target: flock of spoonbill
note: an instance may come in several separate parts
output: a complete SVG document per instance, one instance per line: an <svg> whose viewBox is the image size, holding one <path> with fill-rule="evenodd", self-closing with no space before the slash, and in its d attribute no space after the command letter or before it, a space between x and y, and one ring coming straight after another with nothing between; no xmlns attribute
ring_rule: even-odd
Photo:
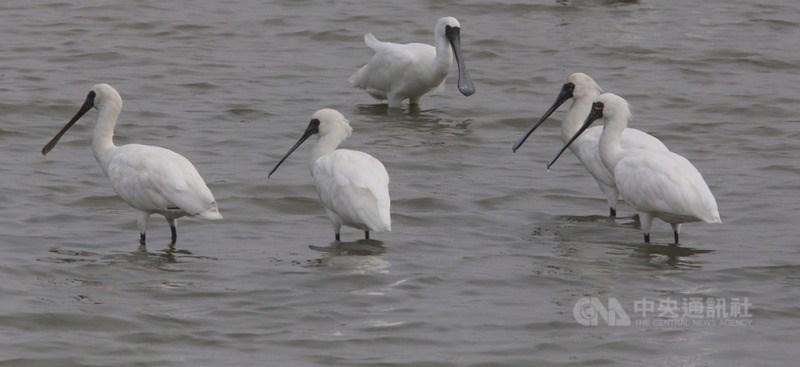
<svg viewBox="0 0 800 367"><path fill-rule="evenodd" d="M574 99L561 124L561 137L565 143L574 136L591 110L592 103L601 95L602 90L592 78L583 73L574 73L568 77L567 81L563 86L555 102L545 113L514 145L512 149L514 153L538 127L562 104L571 98ZM569 148L596 181L600 189L606 196L611 218L616 216L616 207L619 197L619 193L612 174L602 161L599 152L598 145L603 128L598 126L587 129ZM624 148L649 149L653 150L668 151L667 147L658 139L637 129L628 128L623 131L621 143Z"/></svg>
<svg viewBox="0 0 800 367"><path fill-rule="evenodd" d="M658 139L639 130L627 128L630 112L628 102L617 95L603 92L596 82L585 73L570 74L552 107L512 146L515 153L531 134L567 100L574 99L561 124L561 135L565 144L548 169L568 147L593 177L606 197L611 217L615 217L619 196L638 211L645 242L649 242L653 217L671 224L678 245L681 223L701 221L712 223L721 223L715 199L699 172L688 160L672 152ZM213 220L222 218L213 195L193 165L185 157L164 148L135 144L116 146L113 142L113 131L122 107L122 99L116 90L107 84L97 84L92 88L78 112L42 150L43 155L47 154L70 127L93 107L99 112L91 143L95 158L117 194L126 202L139 211L137 219L141 244L145 245L147 224L151 214L162 214L170 225L173 244L177 238L176 219L185 216L198 216ZM269 173L268 178L309 137L317 135L318 139L312 150L310 169L321 201L332 223L336 241L340 241L343 224L364 231L367 240L372 232L391 231L389 176L383 164L371 155L358 151L337 148L353 132L349 121L335 109L322 109L315 112L304 133ZM350 83L380 100L387 100L390 108L397 108L406 99L414 106L428 92L442 88L454 58L458 67L458 89L467 97L476 91L466 69L460 43L460 23L453 16L439 19L434 30L434 46L414 43L404 45L378 41L371 33L365 35L365 43L376 52L368 63L349 78ZM603 127L589 127L598 118L606 121Z"/></svg>
<svg viewBox="0 0 800 367"><path fill-rule="evenodd" d="M708 223L721 223L720 217L715 199L700 173L687 159L671 151L622 147L622 140L631 114L628 102L621 97L611 93L604 93L597 98L583 124L548 165L548 169L567 148L586 131L593 122L601 118L605 121L598 147L601 160L608 170L613 173L615 184L625 201L638 211L645 242L650 243L650 231L653 218L659 218L671 224L674 234L675 245L679 243L679 231L682 223L701 221Z"/></svg>

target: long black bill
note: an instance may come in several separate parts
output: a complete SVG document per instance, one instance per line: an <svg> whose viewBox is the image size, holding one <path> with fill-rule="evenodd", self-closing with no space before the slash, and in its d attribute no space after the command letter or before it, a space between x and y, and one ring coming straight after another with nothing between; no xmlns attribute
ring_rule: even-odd
<svg viewBox="0 0 800 367"><path fill-rule="evenodd" d="M312 119L309 124L307 128L299 140L294 145L276 165L269 173L268 176L268 179L288 157L306 140L311 136L319 132L318 131L320 121L317 119Z"/></svg>
<svg viewBox="0 0 800 367"><path fill-rule="evenodd" d="M51 150L52 150L59 140L66 132L69 129L86 113L94 106L94 99L96 95L94 91L90 91L87 96L83 104L79 110L74 116L58 133L53 139L45 145L41 152L44 156Z"/></svg>
<svg viewBox="0 0 800 367"><path fill-rule="evenodd" d="M512 148L512 152L516 152L531 134L553 113L567 100L573 97L574 83L565 83L562 88L556 100L541 118L521 137L516 141Z"/></svg>
<svg viewBox="0 0 800 367"><path fill-rule="evenodd" d="M455 57L459 72L458 81L458 89L463 95L468 96L474 94L476 90L468 74L464 61L460 45L460 28L454 27L446 26L446 36L450 42Z"/></svg>
<svg viewBox="0 0 800 367"><path fill-rule="evenodd" d="M547 166L548 170L566 149L596 120L603 117L603 104L600 102L595 102L590 113L587 117L581 128L577 132L562 148L557 155Z"/></svg>

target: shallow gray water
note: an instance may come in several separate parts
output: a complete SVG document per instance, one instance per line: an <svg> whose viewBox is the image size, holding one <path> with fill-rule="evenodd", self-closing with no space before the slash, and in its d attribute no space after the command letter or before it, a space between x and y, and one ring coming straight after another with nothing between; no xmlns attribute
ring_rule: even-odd
<svg viewBox="0 0 800 367"><path fill-rule="evenodd" d="M3 1L0 6L0 184L4 192L0 207L0 366L513 366L550 365L763 366L796 365L800 307L800 250L798 243L800 133L797 95L800 35L797 1L430 1L408 2L342 1L139 1L115 2ZM671 246L670 226L656 220L652 245L644 246L632 209L621 203L617 222L606 220L605 199L574 157L567 153L549 173L544 166L561 145L557 125L565 107L515 155L510 145L553 102L566 76L578 70L592 75L605 89L626 97L634 107L632 126L652 133L696 165L716 196L724 225L685 224L680 247ZM90 112L45 159L38 152L75 112L93 84L102 81L117 87L125 102L115 141L161 145L187 156L201 172L219 202L225 221L181 220L177 246L169 248L169 227L154 215L146 251L140 251L134 211L117 198L92 156L90 138L96 112ZM269 181L265 175L301 134L314 110L325 107L337 108L351 119L355 132L344 146L365 151L381 159L391 175L393 233L374 234L372 240L332 244L333 234L307 169L309 146L296 152ZM371 57L361 38L367 31L386 41L431 43L435 20L447 14L460 18L462 45L478 93L465 98L456 91L454 72L444 93L424 98L420 109L393 112L347 84L347 77ZM670 317L634 313L636 300L748 299L750 315L750 325L716 326L656 325ZM573 307L585 297L616 298L634 321L650 320L651 325L583 326L573 317ZM346 228L342 239L354 241L363 234Z"/></svg>

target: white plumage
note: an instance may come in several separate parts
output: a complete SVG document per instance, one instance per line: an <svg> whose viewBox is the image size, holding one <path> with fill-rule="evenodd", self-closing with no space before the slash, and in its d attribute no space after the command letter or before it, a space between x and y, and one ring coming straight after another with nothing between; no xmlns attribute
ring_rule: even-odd
<svg viewBox="0 0 800 367"><path fill-rule="evenodd" d="M269 175L275 172L285 159L311 135L318 134L319 138L312 151L311 172L320 198L333 225L336 241L340 240L340 230L342 225L353 227L364 231L368 240L370 231L391 231L389 184L389 176L382 163L370 155L362 152L344 149L336 149L340 143L347 139L352 131L348 120L338 111L331 109L321 109L314 114L303 136L276 165Z"/></svg>
<svg viewBox="0 0 800 367"><path fill-rule="evenodd" d="M196 169L186 158L165 148L136 144L117 146L113 144L113 131L122 107L122 99L116 90L107 84L97 84L92 89L80 110L62 130L43 148L42 153L46 155L55 145L64 133L87 112L93 107L99 111L92 142L94 155L98 163L110 182L115 192L128 204L140 211L137 220L140 233L140 242L144 244L147 223L151 214L162 214L171 226L173 244L177 237L175 220L180 217L199 215L207 219L221 219L215 199Z"/></svg>
<svg viewBox="0 0 800 367"><path fill-rule="evenodd" d="M460 47L460 25L457 19L450 17L445 17L438 20L435 30L434 46L419 43L399 44L379 41L370 32L364 36L365 43L376 52L368 63L358 70L348 80L355 87L364 90L377 100L388 100L389 107L399 108L403 100L409 99L409 104L418 104L421 97L432 90L443 88L446 77L451 67L454 55L459 69L458 89L466 96L473 94L475 89L468 75Z"/></svg>
<svg viewBox="0 0 800 367"><path fill-rule="evenodd" d="M560 152L559 156L592 122L602 117L606 120L599 144L600 156L603 163L614 175L616 186L626 202L638 211L645 241L650 242L650 231L653 218L659 218L671 224L674 234L675 244L679 243L680 224L688 222L703 221L707 223L721 223L716 201L700 173L686 158L672 152L642 149L626 149L619 143L630 118L630 110L627 101L615 94L605 93L598 97L582 127ZM550 165L559 157L557 156Z"/></svg>
<svg viewBox="0 0 800 367"><path fill-rule="evenodd" d="M573 137L591 110L591 105L602 92L598 84L590 77L583 73L574 73L568 77L557 99L544 115L515 143L513 150L516 151L525 141L535 129L539 127L559 106L569 99L574 99L561 124L561 137L565 143ZM619 193L613 176L601 161L598 147L603 126L595 126L587 129L569 148L595 180L606 197L611 217L615 216ZM668 151L667 147L659 140L651 135L633 128L626 128L622 135L621 144L624 149L642 149L664 151Z"/></svg>

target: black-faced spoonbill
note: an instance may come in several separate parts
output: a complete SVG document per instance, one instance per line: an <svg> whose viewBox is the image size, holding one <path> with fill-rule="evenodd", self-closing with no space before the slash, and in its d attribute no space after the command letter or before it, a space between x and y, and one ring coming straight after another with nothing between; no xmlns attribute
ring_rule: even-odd
<svg viewBox="0 0 800 367"><path fill-rule="evenodd" d="M468 75L460 45L460 25L457 19L452 17L443 17L438 20L434 32L434 46L419 43L399 44L379 41L370 32L364 36L366 44L376 52L368 63L350 77L349 82L355 87L364 90L377 100L388 100L389 107L398 108L404 99L409 99L409 103L413 105L418 104L421 97L433 89L443 89L446 77L451 67L454 55L458 66L458 90L467 97L475 92L475 88Z"/></svg>
<svg viewBox="0 0 800 367"><path fill-rule="evenodd" d="M671 224L674 234L675 243L679 244L679 235L681 223L701 221L708 223L721 223L716 201L700 173L686 158L672 152L642 149L626 149L621 146L621 138L631 115L628 102L615 94L604 93L593 103L591 111L580 129L565 145L554 159L548 165L548 169L569 146L595 121L603 117L605 123L600 139L599 146L601 161L614 175L616 186L626 202L638 211L645 242L650 242L650 231L653 218L657 217Z"/></svg>
<svg viewBox="0 0 800 367"><path fill-rule="evenodd" d="M592 104L602 91L596 82L590 77L583 73L574 73L568 77L567 81L563 86L555 102L545 113L524 135L519 138L512 148L514 153L538 127L562 104L571 98L574 99L561 124L561 137L565 143L574 136L591 110ZM613 176L601 161L598 146L602 130L601 125L586 130L569 148L596 181L599 187L606 197L611 217L615 217L619 194ZM628 128L622 133L621 144L624 149L644 149L668 151L667 147L658 139L637 129Z"/></svg>
<svg viewBox="0 0 800 367"><path fill-rule="evenodd" d="M93 133L92 146L95 158L110 182L115 192L128 204L139 210L137 221L140 233L140 244L145 245L147 223L151 214L162 214L167 220L171 228L173 244L177 240L176 218L199 215L207 219L221 219L215 199L196 169L186 158L172 151L159 147L136 144L117 146L113 144L113 134L117 119L122 107L122 99L116 90L108 84L96 84L87 96L81 108L59 133L41 150L45 156L56 144L66 131L94 106L98 111L98 119Z"/></svg>
<svg viewBox="0 0 800 367"><path fill-rule="evenodd" d="M340 231L342 224L365 231L365 238L369 239L369 231L391 231L389 185L389 176L383 164L371 155L358 151L336 148L351 135L352 129L347 119L338 111L331 109L322 109L315 112L305 131L298 141L283 157L270 172L268 177L272 175L283 162L310 136L318 134L319 138L312 151L311 162L311 172L320 198L332 223L336 241L340 241Z"/></svg>

